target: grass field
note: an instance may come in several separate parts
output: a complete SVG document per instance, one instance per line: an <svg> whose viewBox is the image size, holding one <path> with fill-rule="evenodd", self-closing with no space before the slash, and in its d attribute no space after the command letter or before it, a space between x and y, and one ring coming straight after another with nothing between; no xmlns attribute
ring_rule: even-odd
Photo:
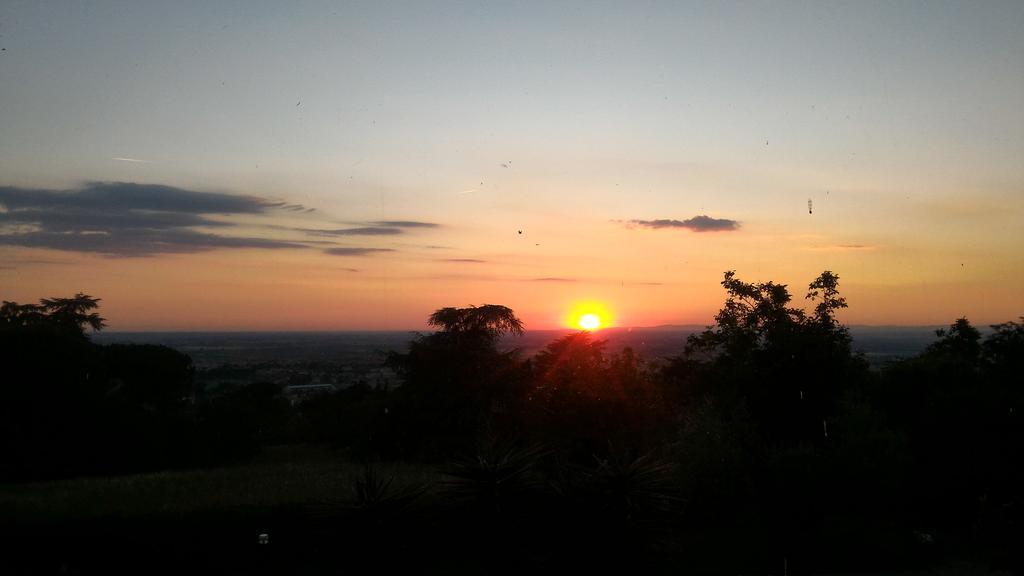
<svg viewBox="0 0 1024 576"><path fill-rule="evenodd" d="M273 446L249 461L210 469L180 470L107 477L90 477L0 486L0 524L9 553L0 555L0 574L174 573L216 571L221 574L364 573L363 568L376 564L375 570L463 574L541 572L571 573L581 568L613 568L650 573L673 573L689 564L685 555L658 571L634 556L624 564L606 564L607 547L576 546L571 553L552 555L552 550L566 549L570 537L555 526L534 526L525 537L517 527L497 534L492 524L466 525L466 517L408 514L389 519L386 515L351 512L356 501L355 486L365 467L324 446ZM373 466L381 478L393 478L392 489L442 486L446 477L439 468L409 463L380 463ZM982 564L967 562L946 564L917 572L890 572L885 574L941 575L989 573ZM324 509L349 510L320 520L316 511ZM258 538L268 532L272 546L260 545ZM434 505L444 500L427 497Z"/></svg>
<svg viewBox="0 0 1024 576"><path fill-rule="evenodd" d="M329 502L345 505L354 497L354 482L363 472L363 466L326 447L302 445L271 447L249 461L230 466L207 469L179 470L106 477L87 477L23 484L0 485L0 516L9 521L34 522L81 520L109 517L129 518L139 516L182 516L196 513L245 509L269 509ZM394 488L431 483L442 476L431 467L402 463L383 463L373 465L383 478L394 477Z"/></svg>

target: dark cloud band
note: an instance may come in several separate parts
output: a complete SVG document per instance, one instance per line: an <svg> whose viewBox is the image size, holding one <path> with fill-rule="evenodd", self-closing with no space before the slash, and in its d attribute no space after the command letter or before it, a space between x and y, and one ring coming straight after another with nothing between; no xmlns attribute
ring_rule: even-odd
<svg viewBox="0 0 1024 576"><path fill-rule="evenodd" d="M674 219L640 220L630 220L627 225L638 227L642 227L654 229L672 228L677 229L681 228L697 232L732 231L739 229L740 224L737 220L714 218L704 215L699 215L682 221Z"/></svg>
<svg viewBox="0 0 1024 576"><path fill-rule="evenodd" d="M118 256L146 256L168 253L191 253L223 248L258 248L269 249L306 247L303 243L270 238L233 236L213 233L195 229L208 228L227 231L238 226L209 216L258 215L280 207L293 212L297 206L271 202L257 197L187 190L168 186L130 183L91 183L73 190L30 189L0 186L0 245L44 248L76 252L90 252Z"/></svg>
<svg viewBox="0 0 1024 576"><path fill-rule="evenodd" d="M315 235L326 236L385 236L402 234L403 230L399 228L389 227L361 227L357 228L335 229L309 229L303 228L295 230Z"/></svg>
<svg viewBox="0 0 1024 576"><path fill-rule="evenodd" d="M384 221L380 221L369 223L375 226L404 228L437 228L441 226L437 223L418 221L394 220L388 220Z"/></svg>
<svg viewBox="0 0 1024 576"><path fill-rule="evenodd" d="M394 252L394 249L386 248L344 247L335 247L326 249L323 251L327 254L339 256L365 256L379 253Z"/></svg>

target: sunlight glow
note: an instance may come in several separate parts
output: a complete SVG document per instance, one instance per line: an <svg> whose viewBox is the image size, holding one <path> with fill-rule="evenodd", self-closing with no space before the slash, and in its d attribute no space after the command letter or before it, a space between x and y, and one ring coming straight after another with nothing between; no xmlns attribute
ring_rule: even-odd
<svg viewBox="0 0 1024 576"><path fill-rule="evenodd" d="M579 301L573 304L564 319L564 325L569 328L593 331L609 327L614 325L614 316L605 304L601 302L593 301Z"/></svg>
<svg viewBox="0 0 1024 576"><path fill-rule="evenodd" d="M585 330L591 331L601 327L601 322L599 317L592 313L582 315L578 321L579 326Z"/></svg>

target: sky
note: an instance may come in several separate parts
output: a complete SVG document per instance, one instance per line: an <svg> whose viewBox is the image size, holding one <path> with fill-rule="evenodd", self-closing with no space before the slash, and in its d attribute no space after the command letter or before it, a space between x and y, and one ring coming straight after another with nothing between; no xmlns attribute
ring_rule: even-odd
<svg viewBox="0 0 1024 576"><path fill-rule="evenodd" d="M88 2L0 1L0 299L23 302L83 292L100 298L110 330L282 330L420 329L438 307L501 304L512 307L529 329L558 328L585 302L604 310L606 325L709 324L726 296L719 283L726 269L748 282L784 282L802 306L807 284L825 269L836 273L850 306L839 318L852 325L948 324L964 315L977 324L1015 320L1024 307L1024 2L517 2Z"/></svg>

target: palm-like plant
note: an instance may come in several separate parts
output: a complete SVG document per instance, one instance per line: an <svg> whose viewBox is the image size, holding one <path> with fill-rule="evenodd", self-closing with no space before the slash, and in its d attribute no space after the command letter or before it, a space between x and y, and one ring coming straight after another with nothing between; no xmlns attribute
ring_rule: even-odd
<svg viewBox="0 0 1024 576"><path fill-rule="evenodd" d="M628 525L640 517L666 511L679 501L674 480L675 466L658 458L652 453L636 456L627 451L610 446L607 458L598 460L597 468L591 475L591 485L606 507L612 511L617 517Z"/></svg>
<svg viewBox="0 0 1024 576"><path fill-rule="evenodd" d="M524 448L490 439L481 443L475 454L455 461L448 472L451 479L446 483L449 495L461 503L477 507L482 511L501 513L509 510L539 488L542 484L537 469L538 463L547 451L539 445Z"/></svg>

